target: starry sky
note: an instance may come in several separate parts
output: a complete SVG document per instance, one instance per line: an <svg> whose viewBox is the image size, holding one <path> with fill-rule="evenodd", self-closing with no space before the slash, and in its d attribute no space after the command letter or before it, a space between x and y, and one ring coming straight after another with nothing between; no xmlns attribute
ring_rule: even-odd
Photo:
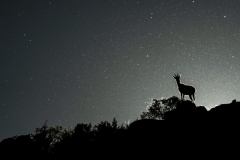
<svg viewBox="0 0 240 160"><path fill-rule="evenodd" d="M239 100L240 82L240 1L234 0L115 0L1 0L0 5L0 120L0 140L13 136L34 133L36 127L42 126L47 119L50 126L59 125L66 127L70 125L74 127L78 123L90 123L94 125L104 120L111 122L115 116L119 124L131 122L139 117L142 111L146 111L147 107L153 98L158 99L174 96L180 97L173 74L180 73L182 83L193 85L196 89L196 105L210 108L223 103L229 103L234 99Z"/></svg>

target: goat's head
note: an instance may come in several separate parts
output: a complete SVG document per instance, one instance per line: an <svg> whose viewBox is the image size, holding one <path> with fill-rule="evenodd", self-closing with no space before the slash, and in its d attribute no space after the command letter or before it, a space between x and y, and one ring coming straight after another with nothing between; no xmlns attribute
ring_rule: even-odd
<svg viewBox="0 0 240 160"><path fill-rule="evenodd" d="M178 74L176 74L173 76L176 80L180 80L180 75Z"/></svg>
<svg viewBox="0 0 240 160"><path fill-rule="evenodd" d="M180 83L180 75L178 74L176 74L173 76L174 78L177 82L178 83Z"/></svg>

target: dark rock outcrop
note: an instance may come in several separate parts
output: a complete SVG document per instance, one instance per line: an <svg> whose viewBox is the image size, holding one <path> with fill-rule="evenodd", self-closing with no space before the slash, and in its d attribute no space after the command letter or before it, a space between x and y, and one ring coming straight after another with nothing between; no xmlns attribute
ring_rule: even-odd
<svg viewBox="0 0 240 160"><path fill-rule="evenodd" d="M130 126L129 130L133 140L133 146L141 150L140 144L143 144L147 146L156 146L158 151L164 151L163 156L174 158L171 153L176 154L181 157L181 156L186 158L191 153L205 157L209 156L218 157L229 155L235 155L238 153L234 150L239 150L238 145L240 141L240 133L239 129L240 119L239 112L240 114L240 102L233 101L232 103L219 105L208 111L203 106L197 107L190 101L182 101L177 105L176 109L166 113L164 121L156 120L141 120L133 122ZM152 148L148 150L152 152Z"/></svg>

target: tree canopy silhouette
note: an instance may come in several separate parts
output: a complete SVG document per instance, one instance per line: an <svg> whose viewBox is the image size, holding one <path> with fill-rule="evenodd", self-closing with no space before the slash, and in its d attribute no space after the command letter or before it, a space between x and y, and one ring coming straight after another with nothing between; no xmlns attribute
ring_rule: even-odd
<svg viewBox="0 0 240 160"><path fill-rule="evenodd" d="M147 112L142 112L142 114L140 116L141 119L149 119L164 120L164 117L165 113L175 109L178 102L179 104L180 100L178 97L174 96L171 97L166 99L156 100L158 99L153 99L153 101L151 105L147 107Z"/></svg>
<svg viewBox="0 0 240 160"><path fill-rule="evenodd" d="M51 151L55 144L62 140L64 138L62 137L64 132L63 133L64 128L61 126L54 126L52 127L47 125L47 120L41 127L37 127L35 131L35 134L33 134L33 141L36 147L40 149L45 150L47 152Z"/></svg>

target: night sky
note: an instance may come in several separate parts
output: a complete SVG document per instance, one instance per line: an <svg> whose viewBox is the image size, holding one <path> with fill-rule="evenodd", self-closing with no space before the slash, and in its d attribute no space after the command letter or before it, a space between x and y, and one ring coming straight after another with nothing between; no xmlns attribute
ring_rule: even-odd
<svg viewBox="0 0 240 160"><path fill-rule="evenodd" d="M196 105L210 108L223 103L229 103L234 99L239 100L240 86L240 4L240 0L125 0L1 0L0 5L0 116L0 140L13 136L34 133L36 127L42 126L47 119L50 126L61 125L65 127L69 125L74 126L78 123L90 123L94 125L104 120L111 122L115 116L119 124L131 122L139 117L142 111L146 111L147 107L153 98L158 99L174 96L180 97L173 75L177 73L181 74L181 81L186 84L193 85L196 89Z"/></svg>

